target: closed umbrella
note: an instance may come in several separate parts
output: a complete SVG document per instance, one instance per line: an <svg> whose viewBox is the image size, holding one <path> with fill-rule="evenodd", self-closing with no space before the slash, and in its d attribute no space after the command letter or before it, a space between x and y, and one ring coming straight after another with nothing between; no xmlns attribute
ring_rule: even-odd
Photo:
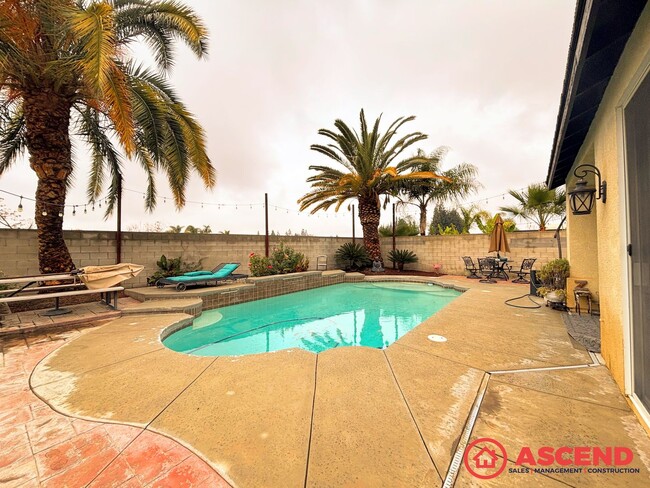
<svg viewBox="0 0 650 488"><path fill-rule="evenodd" d="M489 252L493 252L502 253L500 252L509 253L510 250L503 224L504 224L500 214L497 214L495 220L495 225L490 237L490 243Z"/></svg>

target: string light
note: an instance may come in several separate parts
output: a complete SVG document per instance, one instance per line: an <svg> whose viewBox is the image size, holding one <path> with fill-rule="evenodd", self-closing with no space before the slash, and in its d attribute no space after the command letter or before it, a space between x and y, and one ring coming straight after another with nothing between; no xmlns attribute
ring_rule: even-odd
<svg viewBox="0 0 650 488"><path fill-rule="evenodd" d="M18 207L18 212L23 212L23 208L22 201L23 197L21 195L20 197L20 201Z"/></svg>
<svg viewBox="0 0 650 488"><path fill-rule="evenodd" d="M43 210L41 214L43 216L47 216L48 214L49 213L45 210Z"/></svg>
<svg viewBox="0 0 650 488"><path fill-rule="evenodd" d="M73 209L72 216L76 216L76 206L73 206Z"/></svg>

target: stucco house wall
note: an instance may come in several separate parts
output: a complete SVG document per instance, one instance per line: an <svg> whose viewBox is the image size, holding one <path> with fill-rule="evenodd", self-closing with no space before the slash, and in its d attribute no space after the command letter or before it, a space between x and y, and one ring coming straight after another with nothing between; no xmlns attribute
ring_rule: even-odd
<svg viewBox="0 0 650 488"><path fill-rule="evenodd" d="M626 246L627 242L626 211L626 186L624 168L624 145L622 127L622 106L640 75L650 62L650 6L646 6L625 48L608 86L573 168L581 164L596 164L607 184L607 200L605 204L600 201L596 201L595 212L588 216L569 216L567 236L568 244L568 258L572 266L571 280L582 278L590 280L589 289L597 292L600 299L602 355L620 389L625 392L625 353L624 332L627 326L629 304L626 292L628 287ZM572 170L566 182L568 188L572 188L575 183Z"/></svg>

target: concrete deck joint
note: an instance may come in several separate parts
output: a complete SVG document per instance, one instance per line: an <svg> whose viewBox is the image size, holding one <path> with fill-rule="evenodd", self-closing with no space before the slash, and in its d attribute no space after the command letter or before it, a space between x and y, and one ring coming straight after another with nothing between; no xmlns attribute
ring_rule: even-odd
<svg viewBox="0 0 650 488"><path fill-rule="evenodd" d="M385 350L382 350L385 359L394 381L399 391L403 401L415 426L420 438L424 448L428 455L431 462L439 477L442 479L441 473L432 456L429 450L421 429L415 417L407 399L402 389L396 376L392 365L387 355L386 354Z"/></svg>
<svg viewBox="0 0 650 488"><path fill-rule="evenodd" d="M455 484L469 440L477 420L481 405L487 389L490 377L488 372L483 377L474 402L471 409L457 446L450 464L442 486L444 488L452 488Z"/></svg>

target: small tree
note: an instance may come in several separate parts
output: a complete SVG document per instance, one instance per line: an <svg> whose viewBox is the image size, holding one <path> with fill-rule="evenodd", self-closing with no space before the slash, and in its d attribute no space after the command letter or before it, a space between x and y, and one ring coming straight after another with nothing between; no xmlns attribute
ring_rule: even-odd
<svg viewBox="0 0 650 488"><path fill-rule="evenodd" d="M490 216L488 212L484 212L478 219L477 224L479 228L483 234L491 234L494 230L496 219L496 215ZM512 232L517 230L516 225L514 221L510 219L504 219L503 224L503 228L505 232Z"/></svg>
<svg viewBox="0 0 650 488"><path fill-rule="evenodd" d="M432 235L437 235L441 234L440 229L445 229L453 226L457 229L462 229L463 225L463 221L462 219L456 210L449 210L440 205L435 208L434 214L429 229L429 233Z"/></svg>

